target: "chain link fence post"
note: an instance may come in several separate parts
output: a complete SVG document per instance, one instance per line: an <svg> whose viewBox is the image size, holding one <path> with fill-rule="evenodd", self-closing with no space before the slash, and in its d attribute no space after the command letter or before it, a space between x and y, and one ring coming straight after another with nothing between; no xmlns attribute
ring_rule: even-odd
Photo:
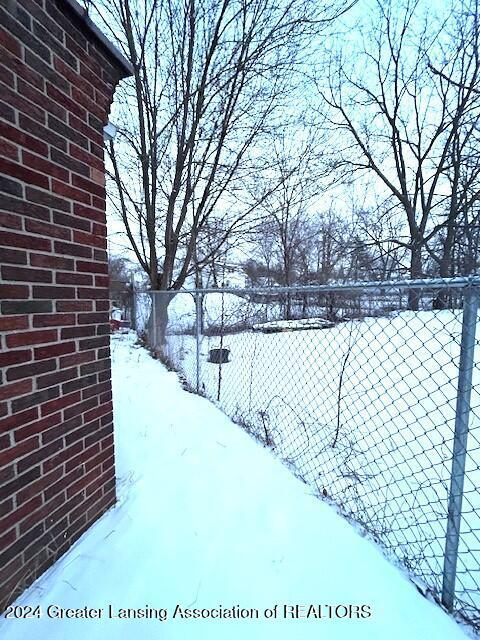
<svg viewBox="0 0 480 640"><path fill-rule="evenodd" d="M478 305L478 288L469 285L465 290L463 308L462 331L457 389L455 424L447 524L445 547L442 592L442 603L449 611L453 610L455 595L455 588L461 521L465 470L470 411L476 328Z"/></svg>
<svg viewBox="0 0 480 640"><path fill-rule="evenodd" d="M152 291L151 293L152 299L152 334L151 343L153 348L156 349L157 347L156 340L157 342L157 321L156 298L156 292Z"/></svg>
<svg viewBox="0 0 480 640"><path fill-rule="evenodd" d="M196 392L199 393L200 391L200 381L201 377L200 364L200 348L201 326L201 310L202 304L201 295L197 290L195 293L196 321Z"/></svg>

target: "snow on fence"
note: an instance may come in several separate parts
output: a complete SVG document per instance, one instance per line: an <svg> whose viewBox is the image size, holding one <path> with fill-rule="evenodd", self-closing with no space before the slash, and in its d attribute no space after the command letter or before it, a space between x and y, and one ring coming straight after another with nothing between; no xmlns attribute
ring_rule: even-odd
<svg viewBox="0 0 480 640"><path fill-rule="evenodd" d="M209 289L191 291L138 293L135 301L137 330L166 363L180 372L187 386L218 404L227 414L277 454L320 495L335 503L405 565L421 589L430 593L446 607L480 630L480 350L476 336L479 278L450 279L291 288Z"/></svg>

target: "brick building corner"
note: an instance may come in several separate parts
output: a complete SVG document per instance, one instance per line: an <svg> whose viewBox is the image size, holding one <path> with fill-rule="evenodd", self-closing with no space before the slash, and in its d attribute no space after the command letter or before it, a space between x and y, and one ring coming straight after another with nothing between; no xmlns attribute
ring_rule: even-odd
<svg viewBox="0 0 480 640"><path fill-rule="evenodd" d="M117 81L131 74L130 66L85 15L75 0L6 0L0 4L0 444L0 611L54 561L115 501L115 481L109 339L109 305L103 147L103 133Z"/></svg>

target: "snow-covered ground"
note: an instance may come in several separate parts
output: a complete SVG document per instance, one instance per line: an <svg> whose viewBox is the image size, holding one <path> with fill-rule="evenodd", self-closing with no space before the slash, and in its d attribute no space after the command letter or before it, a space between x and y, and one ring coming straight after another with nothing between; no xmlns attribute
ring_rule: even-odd
<svg viewBox="0 0 480 640"><path fill-rule="evenodd" d="M43 617L24 620L0 620L1 640L132 640L165 639L194 640L254 639L405 640L461 640L467 634L436 605L421 596L400 570L387 561L379 550L325 503L321 501L282 464L205 399L183 391L175 373L167 371L129 336L112 339L115 422L115 438L119 504L102 517L69 552L16 601L18 605L41 605ZM292 620L283 618L283 605L367 605L373 615L363 619L313 618ZM259 610L259 619L172 619L176 605L193 608L243 607ZM102 619L57 619L46 616L49 604L65 608L95 607L104 609ZM108 605L116 615L122 607L167 609L167 620L107 618ZM262 612L279 604L277 619L266 619Z"/></svg>
<svg viewBox="0 0 480 640"><path fill-rule="evenodd" d="M461 328L461 312L406 311L388 316L340 323L330 328L265 334L250 330L230 335L202 337L200 359L200 390L230 415L272 446L279 457L290 461L303 478L334 501L381 540L415 574L439 594L441 589L454 425ZM480 553L479 548L480 516L480 369L475 367L469 442L457 584L459 598L475 617L480 606ZM195 336L170 334L167 338L168 358L194 388L197 380ZM209 349L221 346L230 350L229 362L220 366L208 362ZM480 351L477 345L476 362L480 362Z"/></svg>

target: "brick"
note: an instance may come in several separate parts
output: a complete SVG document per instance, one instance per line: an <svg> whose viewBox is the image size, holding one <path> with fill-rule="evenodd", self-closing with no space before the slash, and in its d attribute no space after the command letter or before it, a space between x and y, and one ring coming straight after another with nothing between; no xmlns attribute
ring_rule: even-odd
<svg viewBox="0 0 480 640"><path fill-rule="evenodd" d="M48 124L49 128L59 133L66 139L72 142L81 147L88 148L88 142L87 138L76 129L76 128L69 126L49 113L48 118Z"/></svg>
<svg viewBox="0 0 480 640"><path fill-rule="evenodd" d="M6 280L15 281L48 283L52 282L52 272L48 270L32 269L15 266L1 266L2 279Z"/></svg>
<svg viewBox="0 0 480 640"><path fill-rule="evenodd" d="M106 250L94 249L94 253L93 254L94 260L100 261L103 262L107 262L108 258Z"/></svg>
<svg viewBox="0 0 480 640"><path fill-rule="evenodd" d="M21 330L28 329L29 325L28 318L24 315L19 316L6 316L0 317L0 331Z"/></svg>
<svg viewBox="0 0 480 640"><path fill-rule="evenodd" d="M86 119L86 110L66 94L53 85L47 81L46 87L46 91L47 95L51 98L64 109L71 112L76 114L79 118Z"/></svg>
<svg viewBox="0 0 480 640"><path fill-rule="evenodd" d="M61 342L53 345L39 347L34 349L34 356L36 360L64 355L68 353L72 353L76 350L76 346L75 342Z"/></svg>
<svg viewBox="0 0 480 640"><path fill-rule="evenodd" d="M96 332L96 325L85 325L79 326L69 327L61 330L61 336L60 336L62 340L83 337L93 337Z"/></svg>
<svg viewBox="0 0 480 640"><path fill-rule="evenodd" d="M94 207L88 207L82 204L78 203L74 203L73 208L74 214L83 218L88 218L88 220L91 220L105 224L105 210L101 208L97 209Z"/></svg>
<svg viewBox="0 0 480 640"><path fill-rule="evenodd" d="M109 317L104 313L79 313L77 320L78 324L91 324L95 323L96 324L105 322Z"/></svg>
<svg viewBox="0 0 480 640"><path fill-rule="evenodd" d="M70 156L84 163L89 167L93 167L103 172L104 168L103 160L94 155L87 151L70 143L69 146L69 152Z"/></svg>
<svg viewBox="0 0 480 640"><path fill-rule="evenodd" d="M17 234L10 232L2 232L1 240L9 246L22 248L33 249L39 251L44 251L48 252L51 251L51 242L47 239L33 237L29 235Z"/></svg>
<svg viewBox="0 0 480 640"><path fill-rule="evenodd" d="M91 225L90 221L80 218L66 214L54 211L53 214L53 222L56 224L65 226L69 228L74 228L89 232L91 231Z"/></svg>
<svg viewBox="0 0 480 640"><path fill-rule="evenodd" d="M7 336L6 341L7 347L12 348L23 346L41 344L56 341L58 336L57 330L50 329L46 330L43 330L24 332Z"/></svg>
<svg viewBox="0 0 480 640"><path fill-rule="evenodd" d="M32 360L33 353L31 349L26 350L6 350L0 354L0 367L3 367L11 365L18 364Z"/></svg>
<svg viewBox="0 0 480 640"><path fill-rule="evenodd" d="M58 397L60 391L58 387L52 387L47 389L34 393L12 401L12 408L14 412L20 411L40 404L56 397Z"/></svg>
<svg viewBox="0 0 480 640"><path fill-rule="evenodd" d="M29 545L33 542L39 539L44 531L43 523L42 523L33 528L20 538L5 551L0 554L0 566L4 565L13 558L14 558L19 554Z"/></svg>
<svg viewBox="0 0 480 640"><path fill-rule="evenodd" d="M8 465L10 466L2 465L0 468L0 485L4 484L7 482L11 481L15 476L15 468L13 464ZM3 501L3 496L2 499Z"/></svg>
<svg viewBox="0 0 480 640"><path fill-rule="evenodd" d="M0 135L16 143L21 146L28 148L31 151L46 157L48 154L48 147L43 140L36 138L13 126L3 122L0 122ZM31 122L35 125L34 121Z"/></svg>
<svg viewBox="0 0 480 640"><path fill-rule="evenodd" d="M41 496L34 496L31 500L20 507L18 507L11 513L6 517L2 518L0 521L0 530L5 531L16 524L38 508L40 507L43 501ZM1 543L0 546L1 549Z"/></svg>
<svg viewBox="0 0 480 640"><path fill-rule="evenodd" d="M90 193L99 197L104 198L105 196L105 188L102 186L96 183L81 176L73 175L72 180L73 185L82 189Z"/></svg>
<svg viewBox="0 0 480 640"><path fill-rule="evenodd" d="M29 297L29 287L26 285L0 284L0 298L4 300L16 300L25 298Z"/></svg>
<svg viewBox="0 0 480 640"><path fill-rule="evenodd" d="M23 223L22 218L15 214L11 214L4 212L0 212L0 227L12 229L17 230L22 230Z"/></svg>
<svg viewBox="0 0 480 640"><path fill-rule="evenodd" d="M93 286L93 280L92 276L88 274L84 274L63 272L57 272L55 275L57 284L69 284L74 285Z"/></svg>
<svg viewBox="0 0 480 640"><path fill-rule="evenodd" d="M35 449L39 448L39 438L35 436L16 445L8 449L0 451L0 466L8 464L27 454ZM19 470L20 473L28 468L28 467ZM33 466L32 464L27 466Z"/></svg>
<svg viewBox="0 0 480 640"><path fill-rule="evenodd" d="M16 89L3 86L2 88L2 92L9 105L22 112L27 114L32 118L44 125L46 121L46 113L44 109L40 107L41 103L34 104L23 97ZM15 118L10 120L15 123Z"/></svg>
<svg viewBox="0 0 480 640"><path fill-rule="evenodd" d="M107 358L105 360L92 363L83 365L80 367L80 371L81 375L86 375L90 373L98 372L106 370L110 370L110 362Z"/></svg>
<svg viewBox="0 0 480 640"><path fill-rule="evenodd" d="M76 456L72 458L67 462L65 466L65 470L67 473L76 467L81 466L88 460L93 456L97 455L100 451L100 445L97 441L89 447L83 450Z"/></svg>
<svg viewBox="0 0 480 640"><path fill-rule="evenodd" d="M21 77L17 77L17 88L18 92L33 103L36 104L40 104L48 111L63 120L66 120L66 109L52 99L49 99L45 93L38 90L29 83L24 81ZM47 93L48 91L48 85L47 86Z"/></svg>
<svg viewBox="0 0 480 640"><path fill-rule="evenodd" d="M27 168L22 165L13 162L0 157L0 171L29 184L32 184L45 189L49 189L49 180L47 176Z"/></svg>
<svg viewBox="0 0 480 640"><path fill-rule="evenodd" d="M13 213L14 212L29 218L34 218L47 221L50 221L50 211L45 207L34 204L24 199L19 199L6 194L0 193L0 209L6 210ZM43 247L38 247L40 251ZM50 250L48 249L42 249L45 250Z"/></svg>
<svg viewBox="0 0 480 640"><path fill-rule="evenodd" d="M88 338L84 340L80 340L79 345L79 350L82 351L89 349L96 349L100 347L109 346L109 336L102 336L100 337L92 338Z"/></svg>
<svg viewBox="0 0 480 640"><path fill-rule="evenodd" d="M98 144L103 144L103 127L100 127L100 129L96 130L89 125L86 121L76 117L73 113L69 113L68 118L69 125L76 130L80 131L86 138L92 140Z"/></svg>
<svg viewBox="0 0 480 640"><path fill-rule="evenodd" d="M97 374L87 376L83 377L75 377L73 380L73 375L70 382L66 382L66 383L62 385L62 393L70 393L76 390L81 390L97 384Z"/></svg>
<svg viewBox="0 0 480 640"><path fill-rule="evenodd" d="M98 407L86 412L84 415L84 420L87 422L103 416L106 414L111 414L113 410L111 401L106 403L102 404Z"/></svg>
<svg viewBox="0 0 480 640"><path fill-rule="evenodd" d="M39 40L32 35L29 30L23 26L8 13L4 9L0 7L0 21L3 27L13 36L14 36L33 51L49 62L51 58L49 49ZM18 17L18 7L17 9L17 19Z"/></svg>
<svg viewBox="0 0 480 640"><path fill-rule="evenodd" d="M17 413L4 419L0 420L0 433L15 429L22 426L27 424L37 419L38 415L38 408L34 407L25 411Z"/></svg>
<svg viewBox="0 0 480 640"><path fill-rule="evenodd" d="M97 398L90 398L64 410L64 418L67 419L72 418L81 414L97 406L98 402ZM67 444L75 439L71 438L67 440Z"/></svg>
<svg viewBox="0 0 480 640"><path fill-rule="evenodd" d="M68 299L75 298L76 295L75 288L71 287L67 287L47 286L40 285L36 286L33 286L33 298L50 299Z"/></svg>
<svg viewBox="0 0 480 640"><path fill-rule="evenodd" d="M19 530L21 536L39 522L46 520L47 516L51 516L47 519L50 521L57 519L51 515L57 508L65 502L65 496L59 495L53 500L46 504L44 504L38 509L36 511L32 510L29 515L24 521L20 523Z"/></svg>
<svg viewBox="0 0 480 640"><path fill-rule="evenodd" d="M59 42L58 37L56 38L52 35L50 29L45 28L40 22L35 21L33 24L33 34L40 39L43 43L47 45L49 49L57 54L66 63L75 70L78 70L79 62L75 56ZM43 22L43 15L42 20Z"/></svg>
<svg viewBox="0 0 480 640"><path fill-rule="evenodd" d="M48 269L62 269L66 271L73 271L75 264L74 260L71 258L63 258L59 256L52 256L51 254L37 253L30 253L30 264L34 267L42 267Z"/></svg>
<svg viewBox="0 0 480 640"><path fill-rule="evenodd" d="M40 389L59 384L60 383L75 379L75 381L82 380L77 378L78 372L76 367L61 370L54 373L42 376L37 379L37 388ZM66 393L76 390L71 388L67 390L65 384L62 387L62 393Z"/></svg>
<svg viewBox="0 0 480 640"><path fill-rule="evenodd" d="M67 447L58 454L46 460L42 466L43 473L50 471L54 469L75 455L84 448L82 442L77 442L69 446L66 438Z"/></svg>
<svg viewBox="0 0 480 640"><path fill-rule="evenodd" d="M24 251L13 249L9 249L4 247L0 247L0 263L15 264L27 264L27 256L28 254Z"/></svg>
<svg viewBox="0 0 480 640"><path fill-rule="evenodd" d="M38 315L34 316L33 321L33 328L58 326L75 325L75 314L56 314L52 314Z"/></svg>
<svg viewBox="0 0 480 640"><path fill-rule="evenodd" d="M74 242L85 245L93 246L99 248L106 248L106 241L105 237L74 230L73 234L73 238Z"/></svg>
<svg viewBox="0 0 480 640"><path fill-rule="evenodd" d="M71 231L67 228L41 222L37 220L26 220L26 230L31 233L38 234L53 238L57 238L66 240L70 240L71 236Z"/></svg>
<svg viewBox="0 0 480 640"><path fill-rule="evenodd" d="M105 300L109 300L110 294L107 288L101 289L94 287L79 287L77 290L77 297L80 301L82 298L86 298L89 300L98 300L96 299Z"/></svg>
<svg viewBox="0 0 480 640"><path fill-rule="evenodd" d="M108 290L109 285L110 281L109 276L96 276L95 279L95 287L100 289L102 288Z"/></svg>
<svg viewBox="0 0 480 640"><path fill-rule="evenodd" d="M31 497L40 493L47 487L53 484L63 473L63 469L55 469L49 473L32 481L18 492L16 497L17 503L20 505L29 500Z"/></svg>
<svg viewBox="0 0 480 640"><path fill-rule="evenodd" d="M20 300L18 301L10 301L2 302L1 305L2 313L6 315L9 314L16 314L20 313L24 314L39 313L48 313L52 311L52 300Z"/></svg>
<svg viewBox="0 0 480 640"><path fill-rule="evenodd" d="M15 77L11 70L11 68L15 68L13 64L10 69L6 67L5 64L0 63L0 74L2 78L2 83L7 86L14 87L15 85ZM0 52L2 56L1 60L7 64L9 64L10 60L15 58L7 53L5 55L5 49L0 46ZM21 63L17 66L22 66Z"/></svg>
<svg viewBox="0 0 480 640"><path fill-rule="evenodd" d="M75 404L81 400L81 396L80 392L74 392L67 395L58 398L44 404L41 408L41 413L42 417Z"/></svg>
<svg viewBox="0 0 480 640"><path fill-rule="evenodd" d="M21 56L21 48L19 40L14 37L13 34L2 27L0 27L0 41L1 45L7 49L17 57L20 58Z"/></svg>
<svg viewBox="0 0 480 640"><path fill-rule="evenodd" d="M69 173L66 169L40 157L23 150L22 153L22 158L23 164L36 170L44 173L50 176L52 176L60 180L67 181L69 180Z"/></svg>
<svg viewBox="0 0 480 640"><path fill-rule="evenodd" d="M69 200L56 196L49 192L39 191L38 189L30 188L26 188L26 198L30 201L51 208L63 211L70 212L71 210L71 203Z"/></svg>
<svg viewBox="0 0 480 640"><path fill-rule="evenodd" d="M86 363L90 362L96 359L96 354L95 350L90 352L77 353L65 356L60 358L60 367L68 367Z"/></svg>
<svg viewBox="0 0 480 640"><path fill-rule="evenodd" d="M90 261L83 261L79 260L77 263L77 271L104 274L108 274L108 264L103 262L103 263L94 262Z"/></svg>
<svg viewBox="0 0 480 640"><path fill-rule="evenodd" d="M79 257L86 258L92 258L92 249L86 246L82 246L65 242L55 241L55 252L59 254Z"/></svg>
<svg viewBox="0 0 480 640"><path fill-rule="evenodd" d="M55 69L71 83L75 87L91 98L95 97L94 90L90 83L79 74L74 71L68 66L65 63L62 59L57 56L54 56L54 65Z"/></svg>
<svg viewBox="0 0 480 640"><path fill-rule="evenodd" d="M20 476L16 476L12 481L0 486L0 502L5 499L9 497L36 479L40 476L40 466L30 470L26 473Z"/></svg>
<svg viewBox="0 0 480 640"><path fill-rule="evenodd" d="M84 471L80 468L76 468L71 471L64 476L58 479L53 483L46 487L44 492L45 500L48 501L56 495L62 492L71 484L77 480L83 475Z"/></svg>
<svg viewBox="0 0 480 640"><path fill-rule="evenodd" d="M73 187L70 185L59 181L55 179L52 179L52 188L53 192L75 201L83 203L88 205L91 204L91 198L90 194L80 189Z"/></svg>
<svg viewBox="0 0 480 640"><path fill-rule="evenodd" d="M54 370L56 367L56 360L47 360L49 361L35 362L10 368L7 373L7 380L11 381L23 378L34 376Z"/></svg>
<svg viewBox="0 0 480 640"><path fill-rule="evenodd" d="M107 236L107 228L106 224L94 223L93 224L92 229L92 233L93 235L97 235L105 237Z"/></svg>
<svg viewBox="0 0 480 640"><path fill-rule="evenodd" d="M29 393L33 389L32 379L15 382L11 384L3 385L0 388L0 400L3 400L16 397L22 395Z"/></svg>
<svg viewBox="0 0 480 640"><path fill-rule="evenodd" d="M0 100L0 117L13 123L15 123L15 113L14 109L4 102ZM5 95L7 92L6 88L3 85L2 91Z"/></svg>
<svg viewBox="0 0 480 640"><path fill-rule="evenodd" d="M38 57L26 50L25 59L26 64L37 72L47 81L54 85L62 91L68 93L70 85L65 79L50 66Z"/></svg>
<svg viewBox="0 0 480 640"><path fill-rule="evenodd" d="M14 437L16 442L19 442L34 435L41 435L43 443L44 433L48 430L61 422L61 413L49 414L48 416L38 420L36 419L27 424L26 423L18 428L14 431ZM38 406L34 408L38 413Z"/></svg>
<svg viewBox="0 0 480 640"><path fill-rule="evenodd" d="M21 113L19 115L19 124L21 129L43 141L60 149L65 152L67 148L67 141L62 137L47 127L42 125ZM47 155L46 153L41 155Z"/></svg>
<svg viewBox="0 0 480 640"><path fill-rule="evenodd" d="M10 178L5 176L0 176L0 191L7 194L17 197L22 198L23 196L23 187L21 183Z"/></svg>
<svg viewBox="0 0 480 640"><path fill-rule="evenodd" d="M62 301L56 301L56 310L59 312L63 312L80 311L84 312L92 310L92 301L78 300L66 300Z"/></svg>
<svg viewBox="0 0 480 640"><path fill-rule="evenodd" d="M0 139L0 156L11 159L17 162L20 156L19 149L16 145L11 143L4 139Z"/></svg>

